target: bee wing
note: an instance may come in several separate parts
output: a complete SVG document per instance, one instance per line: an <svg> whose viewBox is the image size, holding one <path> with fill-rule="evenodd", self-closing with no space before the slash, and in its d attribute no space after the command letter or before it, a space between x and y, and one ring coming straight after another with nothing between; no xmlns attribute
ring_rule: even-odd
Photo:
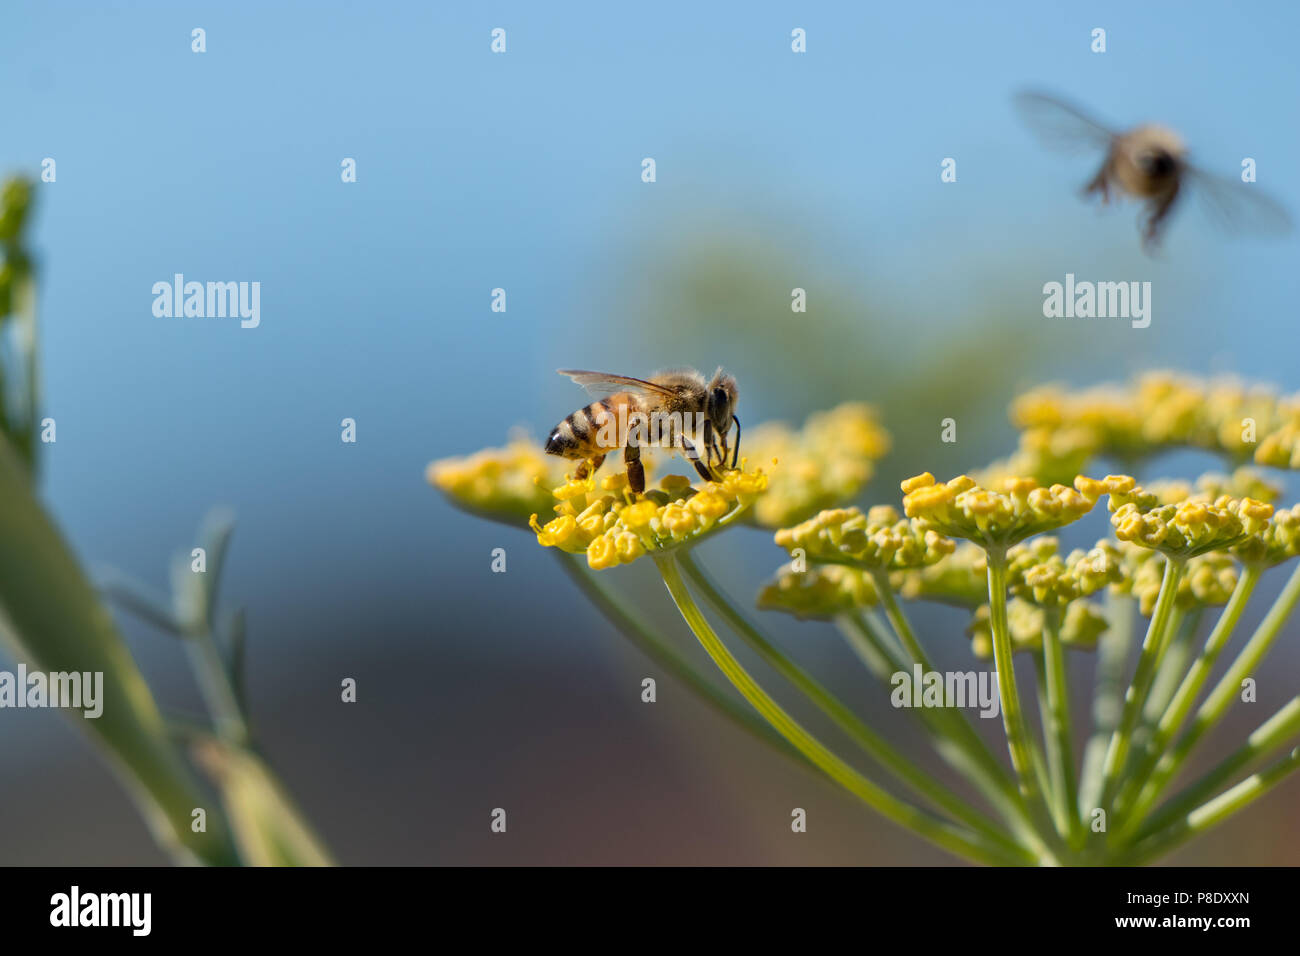
<svg viewBox="0 0 1300 956"><path fill-rule="evenodd" d="M1231 235L1252 236L1281 236L1291 232L1293 225L1291 217L1286 209L1251 184L1243 182L1238 179L1209 173L1190 165L1187 169L1187 177L1201 208L1214 225Z"/></svg>
<svg viewBox="0 0 1300 956"><path fill-rule="evenodd" d="M1060 152L1076 152L1085 148L1106 148L1117 134L1076 107L1048 95L1034 92L1022 92L1013 97L1016 110L1025 123L1045 146Z"/></svg>
<svg viewBox="0 0 1300 956"><path fill-rule="evenodd" d="M594 395L604 395L624 390L671 396L677 394L670 389L655 383L631 377L592 371L559 369L558 373L569 377Z"/></svg>

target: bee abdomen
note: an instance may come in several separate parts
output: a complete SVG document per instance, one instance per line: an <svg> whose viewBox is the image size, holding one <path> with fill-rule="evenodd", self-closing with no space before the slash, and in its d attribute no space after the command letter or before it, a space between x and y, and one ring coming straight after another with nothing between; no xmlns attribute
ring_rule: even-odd
<svg viewBox="0 0 1300 956"><path fill-rule="evenodd" d="M572 458L585 457L595 448L598 429L597 420L597 412L607 411L609 407L605 400L585 407L571 414L552 430L545 445L546 453Z"/></svg>

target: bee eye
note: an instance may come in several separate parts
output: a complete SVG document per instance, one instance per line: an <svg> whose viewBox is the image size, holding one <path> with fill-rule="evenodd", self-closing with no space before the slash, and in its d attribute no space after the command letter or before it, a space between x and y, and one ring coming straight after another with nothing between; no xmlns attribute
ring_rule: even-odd
<svg viewBox="0 0 1300 956"><path fill-rule="evenodd" d="M726 409L728 401L728 397L725 389L719 387L712 390L711 401L713 407L719 414Z"/></svg>

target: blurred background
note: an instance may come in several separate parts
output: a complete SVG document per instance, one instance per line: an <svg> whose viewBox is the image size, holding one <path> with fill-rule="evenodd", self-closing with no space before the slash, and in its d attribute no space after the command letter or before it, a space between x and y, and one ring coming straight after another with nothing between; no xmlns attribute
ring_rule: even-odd
<svg viewBox="0 0 1300 956"><path fill-rule="evenodd" d="M46 413L58 420L58 444L43 446L43 498L86 565L118 569L163 590L167 564L215 504L238 515L224 593L249 609L248 685L255 728L276 769L343 864L918 864L951 862L729 725L648 664L582 598L530 535L456 513L423 479L427 461L501 443L514 425L540 437L585 398L553 369L584 366L641 376L665 365L727 366L740 380L743 421L790 420L854 397L877 403L897 445L862 501L898 503L897 479L927 469L944 478L1006 454L1015 442L1004 409L1020 388L1052 379L1084 385L1154 367L1240 375L1297 390L1297 241L1228 240L1191 206L1177 213L1157 259L1141 255L1132 204L1099 213L1077 197L1100 157L1061 158L1042 150L1011 110L1015 90L1038 87L1078 101L1117 126L1155 118L1183 132L1201 165L1235 177L1245 155L1257 159L1261 189L1300 211L1300 129L1291 121L1300 68L1284 40L1300 28L1297 8L1262 3L1243 16L1218 3L1048 5L660 4L623 10L600 4L39 4L8 3L0 36L0 173L39 177L43 157L57 160L57 183L38 185L33 240L38 263ZM0 863L164 864L121 785L83 736L56 711L0 711ZM1293 781L1172 859L1185 864L1300 864ZM833 627L767 616L765 622L792 654L906 744L910 725L866 684ZM1070 272L1082 279L1152 281L1153 322L1044 319L1042 285ZM197 281L260 281L262 323L154 317L152 284L180 272ZM784 556L763 532L740 528L701 548L702 559L744 605ZM132 649L165 708L198 708L181 650L172 638L124 618ZM1298 620L1261 677L1260 702L1214 736L1200 760L1221 756L1296 690ZM606 578L708 668L651 569L636 564ZM959 670L972 667L960 614L917 615L936 659ZM1279 582L1268 577L1245 622L1253 626ZM657 705L639 702L641 677L661 676ZM493 807L508 809L509 835L488 832ZM809 810L808 833L789 832L792 806ZM1209 462L1185 455L1169 470L1195 475ZM939 442L941 418L957 418L958 443ZM339 702L342 678L358 680L358 703ZM489 573L494 547L507 548L508 573ZM489 52L492 28L507 30L507 54ZM792 288L807 289L808 313L790 312ZM340 443L342 418L357 420L357 444ZM1107 53L1090 52L1092 28L1107 30ZM342 158L356 159L357 183L340 182ZM790 52L793 28L807 31L807 54ZM206 30L207 53L191 53L192 28ZM944 158L957 160L957 182L939 182ZM642 158L656 159L657 182L641 182ZM1081 541L1101 535L1105 519L1076 529ZM495 287L507 290L507 312L490 310Z"/></svg>

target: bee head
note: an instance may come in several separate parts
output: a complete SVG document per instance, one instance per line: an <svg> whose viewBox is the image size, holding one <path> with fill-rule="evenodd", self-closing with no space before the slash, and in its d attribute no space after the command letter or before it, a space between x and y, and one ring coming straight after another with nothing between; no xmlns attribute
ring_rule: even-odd
<svg viewBox="0 0 1300 956"><path fill-rule="evenodd" d="M708 385L708 391L706 399L706 413L716 428L725 433L729 429L736 404L738 394L735 379L731 376L726 374L719 368Z"/></svg>
<svg viewBox="0 0 1300 956"><path fill-rule="evenodd" d="M1145 174L1155 179L1161 179L1166 178L1173 174L1177 168L1177 159L1164 149L1156 148L1139 153L1137 160L1139 166Z"/></svg>
<svg viewBox="0 0 1300 956"><path fill-rule="evenodd" d="M1174 178L1179 171L1186 153L1186 148L1180 136L1171 130L1155 125L1146 125L1135 130L1129 137L1132 160L1141 172L1151 180L1157 182Z"/></svg>

